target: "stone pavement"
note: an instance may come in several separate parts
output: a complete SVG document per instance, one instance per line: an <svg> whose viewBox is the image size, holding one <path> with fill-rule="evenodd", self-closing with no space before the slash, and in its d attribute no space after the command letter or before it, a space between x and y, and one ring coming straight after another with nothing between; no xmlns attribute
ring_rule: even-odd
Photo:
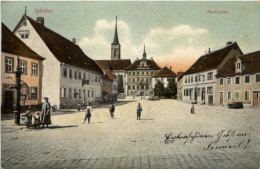
<svg viewBox="0 0 260 169"><path fill-rule="evenodd" d="M240 168L247 168L258 169L260 153L259 148L260 141L259 136L259 109L248 108L235 110L217 106L195 105L195 115L190 114L190 109L191 105L174 100L163 100L157 101L137 100L125 100L116 104L115 119L111 119L108 110L108 106L97 107L93 109L91 121L91 124L82 124L84 116L84 111L79 112L54 112L52 118L52 124L50 128L38 129L28 129L11 125L14 121L8 120L2 121L2 146L1 159L3 168L26 168L94 168L98 169L133 168L159 168L178 168L182 169L191 168L229 168L233 169ZM136 121L136 106L139 101L143 108L142 116L140 121Z"/></svg>

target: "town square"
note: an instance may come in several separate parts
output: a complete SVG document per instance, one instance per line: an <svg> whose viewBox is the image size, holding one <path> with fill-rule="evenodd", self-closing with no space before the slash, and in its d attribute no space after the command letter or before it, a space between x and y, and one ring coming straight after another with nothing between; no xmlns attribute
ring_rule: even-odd
<svg viewBox="0 0 260 169"><path fill-rule="evenodd" d="M167 100L153 101L128 98L115 104L115 118L111 120L109 112L108 106L93 108L91 120L90 124L82 124L84 117L84 111L77 112L76 109L62 112L54 112L52 116L53 125L48 128L38 129L26 129L26 127L13 127L13 120L6 120L2 121L2 162L3 168L94 168L161 168L254 168L258 168L259 160L259 110L248 107L244 109L230 109L223 107L196 105L194 114L190 114L190 104L188 104L173 100ZM207 149L209 144L217 140L217 137L209 138L197 137L191 143L190 140L185 144L186 139L176 139L174 143L165 144L166 138L166 134L172 133L172 136L177 136L181 133L182 136L197 132L201 135L212 135L217 134L224 130L223 136L230 130L235 131L235 135L231 137L221 137L218 143L213 145L214 149ZM141 103L143 109L140 121L136 119L136 108L138 103ZM217 146L233 146L230 148L214 148ZM245 141L241 147L233 147L238 145L241 141ZM245 136L237 136L240 134L248 134ZM246 145L249 139L251 141ZM229 138L228 142L225 141Z"/></svg>
<svg viewBox="0 0 260 169"><path fill-rule="evenodd" d="M260 156L259 146L260 74L260 31L258 22L260 3L255 1L249 2L204 2L174 1L74 1L59 2L43 1L39 2L15 1L2 1L1 6L1 157L1 167L7 169L40 169L55 168L59 169L82 168L96 169L137 168L179 169L197 168L258 169Z"/></svg>

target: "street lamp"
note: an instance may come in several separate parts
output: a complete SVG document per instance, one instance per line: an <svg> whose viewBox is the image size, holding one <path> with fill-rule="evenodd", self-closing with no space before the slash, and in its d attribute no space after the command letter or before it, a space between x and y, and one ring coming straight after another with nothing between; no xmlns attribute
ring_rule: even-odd
<svg viewBox="0 0 260 169"><path fill-rule="evenodd" d="M12 85L8 88L13 89L15 89L15 102L13 106L14 110L13 113L14 111L14 123L17 125L21 124L20 123L20 111L21 113L20 106L20 99L21 83L21 76L20 63L20 59L18 55L17 61L17 65L15 73L15 76L16 80L15 85Z"/></svg>

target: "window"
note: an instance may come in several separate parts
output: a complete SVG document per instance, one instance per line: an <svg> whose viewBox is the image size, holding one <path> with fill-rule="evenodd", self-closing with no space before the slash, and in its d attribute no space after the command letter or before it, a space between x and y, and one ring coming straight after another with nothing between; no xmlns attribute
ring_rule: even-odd
<svg viewBox="0 0 260 169"><path fill-rule="evenodd" d="M227 84L232 84L232 80L229 76L229 78L227 78Z"/></svg>
<svg viewBox="0 0 260 169"><path fill-rule="evenodd" d="M81 98L81 89L79 89L79 98Z"/></svg>
<svg viewBox="0 0 260 169"><path fill-rule="evenodd" d="M77 98L77 93L78 95L77 90L77 89L74 89L74 98Z"/></svg>
<svg viewBox="0 0 260 169"><path fill-rule="evenodd" d="M94 97L94 91L92 91L92 97Z"/></svg>
<svg viewBox="0 0 260 169"><path fill-rule="evenodd" d="M250 83L250 77L251 76L247 75L245 77L245 83Z"/></svg>
<svg viewBox="0 0 260 169"><path fill-rule="evenodd" d="M74 73L74 78L77 79L77 70L75 70Z"/></svg>
<svg viewBox="0 0 260 169"><path fill-rule="evenodd" d="M142 67L144 67L144 64L142 62Z"/></svg>
<svg viewBox="0 0 260 169"><path fill-rule="evenodd" d="M139 75L139 72L137 72L137 75Z"/></svg>
<svg viewBox="0 0 260 169"><path fill-rule="evenodd" d="M220 80L220 85L223 85L223 78L218 79Z"/></svg>
<svg viewBox="0 0 260 169"><path fill-rule="evenodd" d="M193 77L191 77L191 84L193 81Z"/></svg>
<svg viewBox="0 0 260 169"><path fill-rule="evenodd" d="M97 82L97 76L95 74L95 82Z"/></svg>
<svg viewBox="0 0 260 169"><path fill-rule="evenodd" d="M256 74L256 82L260 82L260 74Z"/></svg>
<svg viewBox="0 0 260 169"><path fill-rule="evenodd" d="M27 74L27 62L25 61L20 61L20 65L22 74Z"/></svg>
<svg viewBox="0 0 260 169"><path fill-rule="evenodd" d="M86 79L86 73L84 71L83 78L84 79Z"/></svg>
<svg viewBox="0 0 260 169"><path fill-rule="evenodd" d="M67 68L65 66L64 69L63 73L64 77L67 77Z"/></svg>
<svg viewBox="0 0 260 169"><path fill-rule="evenodd" d="M203 79L204 82L205 80L205 75L202 75Z"/></svg>
<svg viewBox="0 0 260 169"><path fill-rule="evenodd" d="M133 72L133 75L135 75L135 72Z"/></svg>
<svg viewBox="0 0 260 169"><path fill-rule="evenodd" d="M232 93L230 92L227 93L228 97L227 95L228 100L232 99Z"/></svg>
<svg viewBox="0 0 260 169"><path fill-rule="evenodd" d="M81 71L79 71L79 79L81 79Z"/></svg>
<svg viewBox="0 0 260 169"><path fill-rule="evenodd" d="M6 63L5 72L12 73L13 71L13 66L14 62L13 58L6 57L5 61L6 59Z"/></svg>
<svg viewBox="0 0 260 169"><path fill-rule="evenodd" d="M245 100L249 100L249 91L245 91Z"/></svg>
<svg viewBox="0 0 260 169"><path fill-rule="evenodd" d="M27 22L25 20L23 23L23 26L27 26Z"/></svg>
<svg viewBox="0 0 260 169"><path fill-rule="evenodd" d="M72 69L70 69L69 72L69 78L72 78Z"/></svg>
<svg viewBox="0 0 260 169"><path fill-rule="evenodd" d="M201 75L199 75L199 81L201 81Z"/></svg>
<svg viewBox="0 0 260 169"><path fill-rule="evenodd" d="M144 72L142 72L142 75L144 75Z"/></svg>
<svg viewBox="0 0 260 169"><path fill-rule="evenodd" d="M208 75L208 80L212 80L213 78L213 72L209 72Z"/></svg>
<svg viewBox="0 0 260 169"><path fill-rule="evenodd" d="M133 82L135 82L135 78L133 78Z"/></svg>
<svg viewBox="0 0 260 169"><path fill-rule="evenodd" d="M131 90L131 86L129 84L128 89Z"/></svg>
<svg viewBox="0 0 260 169"><path fill-rule="evenodd" d="M66 97L66 88L62 88L61 91L61 97L64 98Z"/></svg>
<svg viewBox="0 0 260 169"><path fill-rule="evenodd" d="M195 76L195 82L197 82L197 76Z"/></svg>
<svg viewBox="0 0 260 169"><path fill-rule="evenodd" d="M213 94L213 87L207 87L207 94Z"/></svg>
<svg viewBox="0 0 260 169"><path fill-rule="evenodd" d="M240 77L238 76L239 77L235 77L236 83L237 84L241 83L240 82Z"/></svg>
<svg viewBox="0 0 260 169"><path fill-rule="evenodd" d="M37 100L37 87L31 87L30 86L29 95L30 100Z"/></svg>
<svg viewBox="0 0 260 169"><path fill-rule="evenodd" d="M90 97L90 91L88 89L88 97Z"/></svg>
<svg viewBox="0 0 260 169"><path fill-rule="evenodd" d="M139 90L139 86L137 86L138 91Z"/></svg>
<svg viewBox="0 0 260 169"><path fill-rule="evenodd" d="M236 65L238 70L239 69L241 68L240 63L237 63Z"/></svg>
<svg viewBox="0 0 260 169"><path fill-rule="evenodd" d="M69 88L69 97L72 97L72 90L73 89Z"/></svg>
<svg viewBox="0 0 260 169"><path fill-rule="evenodd" d="M133 90L135 90L135 86L133 86Z"/></svg>
<svg viewBox="0 0 260 169"><path fill-rule="evenodd" d="M129 75L131 75L131 72L129 72Z"/></svg>
<svg viewBox="0 0 260 169"><path fill-rule="evenodd" d="M237 92L235 92L235 96L236 100L239 100L240 96L240 94L237 90Z"/></svg>
<svg viewBox="0 0 260 169"><path fill-rule="evenodd" d="M32 63L32 76L37 76L37 71L38 65L36 63Z"/></svg>

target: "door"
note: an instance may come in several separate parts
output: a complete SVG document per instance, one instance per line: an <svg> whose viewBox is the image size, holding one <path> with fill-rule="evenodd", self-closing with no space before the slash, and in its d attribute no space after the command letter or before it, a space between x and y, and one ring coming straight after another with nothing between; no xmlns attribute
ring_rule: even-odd
<svg viewBox="0 0 260 169"><path fill-rule="evenodd" d="M13 97L13 91L9 90L5 90L4 93L4 101L3 106L4 110L3 113L11 113L13 110L13 103L14 105L13 100L14 102Z"/></svg>
<svg viewBox="0 0 260 169"><path fill-rule="evenodd" d="M194 89L194 100L198 101L197 100L197 89Z"/></svg>
<svg viewBox="0 0 260 169"><path fill-rule="evenodd" d="M213 95L208 95L208 105L213 105Z"/></svg>
<svg viewBox="0 0 260 169"><path fill-rule="evenodd" d="M220 105L224 106L223 105L223 92L220 92Z"/></svg>
<svg viewBox="0 0 260 169"><path fill-rule="evenodd" d="M258 107L259 105L259 98L258 100L259 93L257 92L253 92L253 106Z"/></svg>
<svg viewBox="0 0 260 169"><path fill-rule="evenodd" d="M205 88L202 88L202 95L201 100L204 101L205 101Z"/></svg>

